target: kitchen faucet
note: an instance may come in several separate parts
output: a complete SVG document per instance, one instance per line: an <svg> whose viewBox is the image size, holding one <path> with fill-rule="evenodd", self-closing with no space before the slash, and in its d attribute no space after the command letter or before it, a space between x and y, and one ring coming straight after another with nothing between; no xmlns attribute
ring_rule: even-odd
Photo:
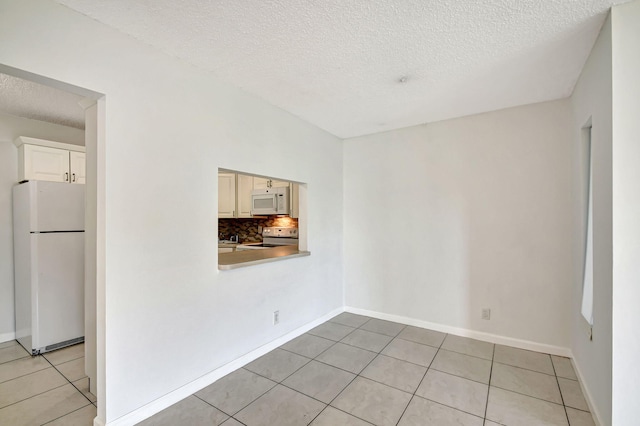
<svg viewBox="0 0 640 426"><path fill-rule="evenodd" d="M237 243L239 242L239 238L238 234L237 234L230 236L230 241L233 242Z"/></svg>

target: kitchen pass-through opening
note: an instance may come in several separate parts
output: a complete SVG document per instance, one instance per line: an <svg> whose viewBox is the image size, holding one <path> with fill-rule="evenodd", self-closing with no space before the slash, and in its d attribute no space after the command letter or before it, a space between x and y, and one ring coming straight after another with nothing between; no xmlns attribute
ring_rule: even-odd
<svg viewBox="0 0 640 426"><path fill-rule="evenodd" d="M234 269L228 265L248 265L284 259L293 256L308 255L307 226L307 184L283 178L257 175L246 172L219 168L218 173L218 259L219 269Z"/></svg>

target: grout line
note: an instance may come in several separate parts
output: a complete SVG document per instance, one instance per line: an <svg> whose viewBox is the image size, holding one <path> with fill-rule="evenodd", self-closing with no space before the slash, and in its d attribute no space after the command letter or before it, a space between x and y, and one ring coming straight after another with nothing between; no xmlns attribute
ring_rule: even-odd
<svg viewBox="0 0 640 426"><path fill-rule="evenodd" d="M485 406L484 419L486 423L487 417L486 418L488 407L489 395L491 387L491 382L493 370L493 366L495 361L495 350L496 346L494 345L493 347L491 365L490 372L489 381L487 389L487 398Z"/></svg>
<svg viewBox="0 0 640 426"><path fill-rule="evenodd" d="M554 362L553 364L553 359L550 357L551 362L555 377L562 403L563 409L564 407L565 414L567 421L568 424L570 424L569 416L568 415L567 408L565 404L563 395L562 394L562 390L559 384L559 380L556 372Z"/></svg>
<svg viewBox="0 0 640 426"><path fill-rule="evenodd" d="M80 393L84 398L88 400L90 404L93 404L93 400L92 402L82 391L81 392L75 384L50 361L42 355L40 355L48 363L60 374L64 377L64 379ZM82 377L77 379L76 381L82 380L83 379L88 376L84 376ZM59 364L57 365L62 365L66 363L61 363L63 364ZM76 358L76 360L78 359L80 358Z"/></svg>
<svg viewBox="0 0 640 426"><path fill-rule="evenodd" d="M553 374L547 373L537 370L520 366L497 361L493 361L493 363L495 363L510 367L528 371L536 373L542 374L553 377L557 377L555 373L555 371Z"/></svg>
<svg viewBox="0 0 640 426"><path fill-rule="evenodd" d="M61 385L60 385L36 394L34 394L28 397L12 403L7 405L0 408L0 411L4 409L14 405L25 401L30 399L44 394L53 390L58 389L62 387L67 385L69 383L65 383Z"/></svg>
<svg viewBox="0 0 640 426"><path fill-rule="evenodd" d="M0 384L3 384L9 382L9 381L17 379L46 369L50 367L45 367L36 370L30 371L27 373L19 375L20 376L13 377L10 379L0 382ZM19 360L14 360L16 361L20 361L21 359Z"/></svg>
<svg viewBox="0 0 640 426"><path fill-rule="evenodd" d="M203 399L196 395L197 392L192 394L191 395L197 398L211 406L217 409L227 415L231 417L239 413L254 402L276 387L278 383L272 380L268 379L272 382L277 383L244 406L240 409L236 411L236 413L232 415L227 412ZM248 372L252 374L257 374L243 368L245 367L241 367L233 372L243 369ZM263 378L263 376L259 376Z"/></svg>
<svg viewBox="0 0 640 426"><path fill-rule="evenodd" d="M43 426L51 423L75 412L85 408L94 404L90 403L88 404L83 406L79 408L69 412L61 416L48 421L47 422L42 424L41 426Z"/></svg>
<svg viewBox="0 0 640 426"><path fill-rule="evenodd" d="M443 343L447 336L446 334L445 337L442 341L440 345L437 349L424 374L413 393L408 403L405 407L398 420L396 423L396 426L398 425L400 421L403 417L408 407L414 399L416 397L416 393L422 384L436 357L441 349Z"/></svg>
<svg viewBox="0 0 640 426"><path fill-rule="evenodd" d="M524 396L541 401L549 403L560 406L564 406L564 404L551 401L543 399L539 397L534 396L520 392L509 389L494 385L491 386L491 387L515 394Z"/></svg>
<svg viewBox="0 0 640 426"><path fill-rule="evenodd" d="M327 407L331 406L334 408L344 412L343 410L331 405L358 377L364 377L359 375L381 354L381 352L394 340L392 339L378 352L376 354L360 371L358 374L351 372L351 374L355 374L353 378L320 412L307 424L313 423L312 422L325 411ZM370 423L366 420L356 416L351 413L346 413L345 413L349 415ZM401 332L406 326L406 325L399 331ZM369 322L370 321L366 321L363 325ZM366 378L364 379L371 380Z"/></svg>

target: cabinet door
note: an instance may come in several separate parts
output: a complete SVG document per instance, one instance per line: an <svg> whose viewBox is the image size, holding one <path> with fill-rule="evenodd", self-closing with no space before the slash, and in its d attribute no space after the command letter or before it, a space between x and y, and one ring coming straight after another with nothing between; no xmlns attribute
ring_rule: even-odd
<svg viewBox="0 0 640 426"><path fill-rule="evenodd" d="M236 211L236 189L235 185L236 177L235 173L218 173L218 218L234 218Z"/></svg>
<svg viewBox="0 0 640 426"><path fill-rule="evenodd" d="M69 151L61 149L26 144L23 145L24 176L20 176L20 180L38 180L60 182L69 182L70 178L69 171Z"/></svg>
<svg viewBox="0 0 640 426"><path fill-rule="evenodd" d="M291 205L291 212L290 216L293 218L299 218L299 184L297 183L292 183L291 190L291 199L290 197Z"/></svg>
<svg viewBox="0 0 640 426"><path fill-rule="evenodd" d="M275 180L266 178L254 177L254 189L265 189L271 187L271 188L284 187L289 187L290 182L286 181Z"/></svg>
<svg viewBox="0 0 640 426"><path fill-rule="evenodd" d="M264 189L268 188L268 185L269 179L265 178L258 177L254 177L253 180L253 188L256 189Z"/></svg>
<svg viewBox="0 0 640 426"><path fill-rule="evenodd" d="M290 182L287 181L271 180L271 184L273 188L284 187L288 187L290 186Z"/></svg>
<svg viewBox="0 0 640 426"><path fill-rule="evenodd" d="M86 166L85 153L82 152L70 151L69 155L70 159L70 169L71 175L70 182L76 184L85 184L86 180Z"/></svg>
<svg viewBox="0 0 640 426"><path fill-rule="evenodd" d="M237 174L237 208L238 212L237 217L240 218L248 218L252 217L251 212L251 193L254 186L253 177L247 175Z"/></svg>

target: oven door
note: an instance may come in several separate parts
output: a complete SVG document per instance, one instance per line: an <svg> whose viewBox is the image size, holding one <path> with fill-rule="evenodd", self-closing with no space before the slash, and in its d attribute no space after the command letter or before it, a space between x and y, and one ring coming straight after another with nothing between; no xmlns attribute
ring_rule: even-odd
<svg viewBox="0 0 640 426"><path fill-rule="evenodd" d="M272 215L277 214L278 208L278 193L267 193L265 194L256 194L252 195L252 200L251 215Z"/></svg>

